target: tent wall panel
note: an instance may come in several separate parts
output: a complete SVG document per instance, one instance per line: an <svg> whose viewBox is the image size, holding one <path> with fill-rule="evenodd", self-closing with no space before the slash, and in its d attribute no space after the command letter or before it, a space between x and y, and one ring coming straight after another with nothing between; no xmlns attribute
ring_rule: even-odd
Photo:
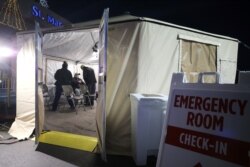
<svg viewBox="0 0 250 167"><path fill-rule="evenodd" d="M131 142L130 117L130 104L128 96L130 93L161 94L168 95L172 74L173 72L178 72L180 55L180 39L177 38L181 33L203 41L201 42L207 41L218 44L217 60L228 58L235 62L237 58L237 49L238 45L236 41L227 40L194 32L158 24L154 24L146 22L130 22L132 23L120 24L112 26L109 34L108 51L107 102L107 149L109 153L126 154L130 154ZM236 72L234 67L233 71L228 69L225 73L221 73L221 82L233 83ZM217 68L218 72L229 64L225 65L222 65L223 68Z"/></svg>
<svg viewBox="0 0 250 167"><path fill-rule="evenodd" d="M130 105L129 96L130 92L134 92L137 84L138 57L139 37L139 30L140 24L128 23L124 23L114 28L109 32L108 37L108 44L107 67L107 91L106 95L107 117L107 129L106 139L107 149L108 153L125 154L130 154L131 150L130 149L130 128L131 130L130 123Z"/></svg>

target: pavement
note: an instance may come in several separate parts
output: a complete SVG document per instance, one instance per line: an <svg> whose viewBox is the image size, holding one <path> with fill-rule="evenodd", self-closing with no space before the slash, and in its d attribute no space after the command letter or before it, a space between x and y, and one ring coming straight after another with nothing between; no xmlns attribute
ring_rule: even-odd
<svg viewBox="0 0 250 167"><path fill-rule="evenodd" d="M9 127L3 127L3 124L0 124L2 128L0 130L0 148L1 152L0 157L0 167L62 167L137 167L131 156L113 155L107 155L107 162L104 162L101 158L100 154L79 150L48 144L43 143L35 144L34 139L19 141L16 139L10 138L11 136L7 132ZM150 156L147 160L147 165L143 167L156 167L156 157Z"/></svg>

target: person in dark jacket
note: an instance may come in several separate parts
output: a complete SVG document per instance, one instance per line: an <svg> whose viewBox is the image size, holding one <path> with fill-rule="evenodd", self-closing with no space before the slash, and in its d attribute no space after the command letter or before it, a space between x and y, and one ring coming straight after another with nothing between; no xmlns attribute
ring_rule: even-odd
<svg viewBox="0 0 250 167"><path fill-rule="evenodd" d="M94 71L92 68L84 66L83 64L81 67L81 68L83 71L83 78L88 88L89 92L90 95L95 95L96 93L96 84L97 82ZM90 96L90 102L91 100L90 105L93 105L94 103L94 98L95 98L94 96Z"/></svg>
<svg viewBox="0 0 250 167"><path fill-rule="evenodd" d="M63 92L62 85L71 85L72 81L72 73L67 69L68 67L68 65L66 61L64 61L62 65L62 68L57 70L54 76L54 77L56 81L55 83L56 87L55 97L53 102L52 111L56 111L57 109L58 103L60 99L62 92ZM75 106L74 101L68 97L67 98L68 102L72 110L73 108L74 110Z"/></svg>

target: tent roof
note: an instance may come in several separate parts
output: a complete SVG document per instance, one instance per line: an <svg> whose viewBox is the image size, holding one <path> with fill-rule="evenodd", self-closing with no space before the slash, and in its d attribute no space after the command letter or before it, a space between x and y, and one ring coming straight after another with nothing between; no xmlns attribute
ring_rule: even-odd
<svg viewBox="0 0 250 167"><path fill-rule="evenodd" d="M109 19L109 24L117 24L121 23L137 21L140 22L148 22L156 24L158 24L175 28L181 29L198 33L215 37L225 39L236 41L238 42L238 39L216 34L210 33L192 28L187 28L189 27L182 26L175 24L170 23L158 20L145 17L141 17L129 15L119 15L121 16L111 17ZM99 26L100 20L99 18L98 20L94 20L80 23L74 24L71 25L73 29L76 28L90 27L91 28L95 27L96 28Z"/></svg>
<svg viewBox="0 0 250 167"><path fill-rule="evenodd" d="M229 36L220 35L203 31L196 29L178 25L176 24L169 23L167 22L149 18L145 17L141 17L129 15L119 15L121 16L110 17L109 20L109 24L117 24L127 22L131 22L136 21L141 22L139 21L149 22L153 23L167 26L185 30L194 32L198 33L215 37L225 39L236 41L238 42L239 40L235 38L227 37ZM83 29L94 29L99 28L100 20L101 19L95 19L97 20L93 20L79 23L73 24L65 25L62 27L58 27L42 29L43 32L46 33L65 31L69 31ZM22 31L24 32L20 32L17 34L29 33L33 32L34 34L34 31Z"/></svg>
<svg viewBox="0 0 250 167"><path fill-rule="evenodd" d="M51 57L68 60L71 60L75 62L81 62L87 64L98 64L98 56L93 51L93 47L99 39L99 29L100 19L94 20L65 26L60 28L56 28L42 29L43 34L44 32L43 45L43 54ZM148 18L129 15L122 15L118 16L109 18L109 23L111 26L116 24L130 22L147 22L175 28L189 31L197 33L215 37L234 41L238 42L239 40L225 36L209 33L202 31L173 24L170 23ZM34 31L19 32L18 34L34 33Z"/></svg>
<svg viewBox="0 0 250 167"><path fill-rule="evenodd" d="M92 64L97 64L98 62L98 57L97 52L95 52L93 48L98 41L99 39L99 33L98 29L92 29L88 31L84 30L71 31L63 32L49 33L44 35L43 42L43 54L52 58L57 58L61 59L74 61L75 63Z"/></svg>

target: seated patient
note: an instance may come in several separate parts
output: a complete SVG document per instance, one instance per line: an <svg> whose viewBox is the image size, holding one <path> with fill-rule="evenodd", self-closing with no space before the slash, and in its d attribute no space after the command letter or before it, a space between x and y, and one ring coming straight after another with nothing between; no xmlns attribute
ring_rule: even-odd
<svg viewBox="0 0 250 167"><path fill-rule="evenodd" d="M80 78L79 77L80 73L75 73L75 74L72 80L72 85L75 95L79 96L80 94L80 84L85 84L83 80Z"/></svg>

